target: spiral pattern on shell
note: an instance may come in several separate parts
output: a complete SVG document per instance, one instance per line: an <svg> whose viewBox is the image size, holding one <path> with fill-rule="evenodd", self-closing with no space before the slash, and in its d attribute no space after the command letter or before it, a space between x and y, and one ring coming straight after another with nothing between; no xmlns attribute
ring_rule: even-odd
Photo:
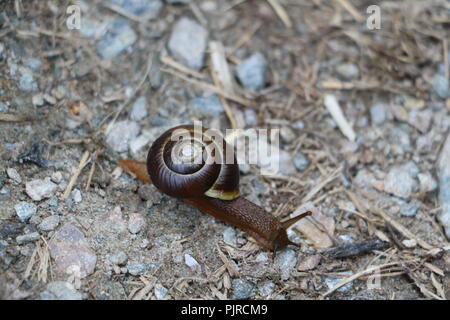
<svg viewBox="0 0 450 320"><path fill-rule="evenodd" d="M231 160L227 158L227 152L233 151L217 131L204 128L200 129L190 125L183 125L168 130L157 139L150 148L147 158L147 167L149 175L155 186L163 192L171 196L179 198L193 198L205 195L214 198L226 200L231 200L239 197L239 169L234 154Z"/></svg>

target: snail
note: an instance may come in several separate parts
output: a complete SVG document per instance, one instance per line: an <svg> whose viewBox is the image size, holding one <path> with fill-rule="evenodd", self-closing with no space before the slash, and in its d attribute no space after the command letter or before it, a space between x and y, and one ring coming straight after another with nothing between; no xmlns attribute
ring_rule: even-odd
<svg viewBox="0 0 450 320"><path fill-rule="evenodd" d="M233 152L229 152L230 145L215 134L210 134L211 130L205 128L199 129L191 125L181 125L168 130L155 140L148 153L147 163L130 160L120 160L119 164L124 170L133 174L141 181L154 184L161 191L166 194L177 198L218 219L240 228L254 238L259 245L274 252L284 248L289 244L296 245L288 239L286 229L299 220L311 214L309 211L283 222L279 220L261 207L240 196L239 189L239 168Z"/></svg>

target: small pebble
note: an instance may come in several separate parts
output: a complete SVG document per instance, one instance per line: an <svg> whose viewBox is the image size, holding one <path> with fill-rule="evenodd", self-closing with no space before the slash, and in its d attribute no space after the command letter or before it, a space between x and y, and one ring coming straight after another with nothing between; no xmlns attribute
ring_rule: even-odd
<svg viewBox="0 0 450 320"><path fill-rule="evenodd" d="M435 191L437 189L438 185L436 179L429 173L419 173L417 176L419 180L420 186L420 191L424 193L429 192Z"/></svg>
<svg viewBox="0 0 450 320"><path fill-rule="evenodd" d="M22 222L25 222L31 218L37 211L37 206L32 203L26 202L24 201L14 206L17 215Z"/></svg>
<svg viewBox="0 0 450 320"><path fill-rule="evenodd" d="M252 109L247 108L247 109L244 110L244 118L247 126L251 127L256 126L257 122L257 116L256 112Z"/></svg>
<svg viewBox="0 0 450 320"><path fill-rule="evenodd" d="M185 263L191 270L199 272L201 271L201 267L199 263L190 255L189 254L185 254L184 257Z"/></svg>
<svg viewBox="0 0 450 320"><path fill-rule="evenodd" d="M301 152L297 152L294 157L293 160L294 165L299 172L304 171L310 164L310 162L306 155L305 155Z"/></svg>
<svg viewBox="0 0 450 320"><path fill-rule="evenodd" d="M359 68L355 64L349 63L345 63L347 64L342 64L337 67L336 70L339 75L346 80L350 80L356 78L358 78L359 74Z"/></svg>
<svg viewBox="0 0 450 320"><path fill-rule="evenodd" d="M440 98L445 99L450 98L450 90L449 79L443 75L438 73L433 77L432 84L435 91L438 95Z"/></svg>
<svg viewBox="0 0 450 320"><path fill-rule="evenodd" d="M51 215L51 216L44 218L38 226L38 229L42 231L53 231L59 225L60 221L61 218L57 215Z"/></svg>
<svg viewBox="0 0 450 320"><path fill-rule="evenodd" d="M104 36L97 42L97 50L100 55L105 59L114 59L134 44L137 39L137 35L126 20L121 18L117 18L110 22L108 26L108 30Z"/></svg>
<svg viewBox="0 0 450 320"><path fill-rule="evenodd" d="M234 228L230 227L227 227L223 232L223 239L225 243L235 246L236 244L236 232Z"/></svg>
<svg viewBox="0 0 450 320"><path fill-rule="evenodd" d="M285 249L277 253L275 260L275 264L279 269L281 273L281 280L285 280L289 279L291 269L294 268L297 262L297 258L296 253L293 249Z"/></svg>
<svg viewBox="0 0 450 320"><path fill-rule="evenodd" d="M128 229L130 233L135 234L139 233L143 228L145 225L145 220L143 216L141 214L137 213L133 213L129 215Z"/></svg>
<svg viewBox="0 0 450 320"><path fill-rule="evenodd" d="M296 136L297 137L293 130L290 128L286 126L284 126L280 128L280 136L282 140L286 143L290 143L295 140Z"/></svg>
<svg viewBox="0 0 450 320"><path fill-rule="evenodd" d="M9 109L6 103L0 101L0 112L6 113L7 111L8 113L8 109Z"/></svg>
<svg viewBox="0 0 450 320"><path fill-rule="evenodd" d="M312 270L316 268L320 262L321 258L321 256L317 254L315 254L307 257L299 263L299 264L297 268L298 271L307 271Z"/></svg>
<svg viewBox="0 0 450 320"><path fill-rule="evenodd" d="M410 202L412 203L409 203L400 209L400 215L404 217L415 217L417 213L417 212L420 208L420 204L414 202Z"/></svg>
<svg viewBox="0 0 450 320"><path fill-rule="evenodd" d="M148 20L157 18L163 7L163 4L161 0L106 0L109 2L120 7L120 8L126 12L137 16L143 20Z"/></svg>
<svg viewBox="0 0 450 320"><path fill-rule="evenodd" d="M54 281L47 284L45 291L40 296L42 300L83 300L83 295L74 288L72 284L62 281Z"/></svg>
<svg viewBox="0 0 450 320"><path fill-rule="evenodd" d="M55 172L54 172L51 177L51 181L52 181L57 184L61 183L61 182L63 179L62 173L59 171Z"/></svg>
<svg viewBox="0 0 450 320"><path fill-rule="evenodd" d="M156 284L154 290L155 298L158 300L164 300L166 297L168 293L168 289L161 285L162 284L158 284L160 283Z"/></svg>
<svg viewBox="0 0 450 320"><path fill-rule="evenodd" d="M417 184L411 173L413 173L408 166L401 165L399 166L395 166L390 169L384 180L384 190L389 193L401 198L408 199L416 188Z"/></svg>
<svg viewBox="0 0 450 320"><path fill-rule="evenodd" d="M373 124L378 125L382 124L386 120L387 116L386 113L387 109L385 104L383 103L377 103L371 107L370 110L371 119Z"/></svg>
<svg viewBox="0 0 450 320"><path fill-rule="evenodd" d="M258 286L258 290L259 294L263 297L267 297L273 293L276 287L276 286L273 282L269 281L266 281L259 285Z"/></svg>
<svg viewBox="0 0 450 320"><path fill-rule="evenodd" d="M38 93L38 94L33 95L32 100L32 104L37 107L40 107L44 105L44 97L42 93Z"/></svg>
<svg viewBox="0 0 450 320"><path fill-rule="evenodd" d="M130 118L130 119L135 121L139 121L147 117L148 112L147 111L147 102L146 97L142 96L138 98L137 98L133 105L131 109Z"/></svg>
<svg viewBox="0 0 450 320"><path fill-rule="evenodd" d="M248 280L244 279L233 279L232 282L232 298L235 299L248 299L252 297L255 293L255 287L254 283Z"/></svg>
<svg viewBox="0 0 450 320"><path fill-rule="evenodd" d="M110 256L109 259L111 262L112 263L119 266L124 266L126 263L128 259L128 258L125 252L121 251L118 252Z"/></svg>
<svg viewBox="0 0 450 320"><path fill-rule="evenodd" d="M266 81L267 67L268 64L265 58L260 52L256 52L251 56L243 61L237 66L236 71L237 76L242 85L248 90L255 91L265 88Z"/></svg>
<svg viewBox="0 0 450 320"><path fill-rule="evenodd" d="M409 248L413 248L417 246L417 241L413 239L405 239L407 240L403 240L402 243L405 247Z"/></svg>
<svg viewBox="0 0 450 320"><path fill-rule="evenodd" d="M129 146L130 141L137 137L139 133L140 129L139 125L137 122L126 120L117 122L109 132L106 139L106 142L110 148L119 153L127 151Z"/></svg>
<svg viewBox="0 0 450 320"><path fill-rule="evenodd" d="M223 113L224 110L221 102L218 97L214 94L208 94L203 96L195 98L189 101L188 108L193 111L196 115L213 116L217 116Z"/></svg>
<svg viewBox="0 0 450 320"><path fill-rule="evenodd" d="M7 174L9 178L13 180L16 183L20 184L22 181L21 177L17 170L13 168L8 168L6 171Z"/></svg>
<svg viewBox="0 0 450 320"><path fill-rule="evenodd" d="M196 70L200 69L204 63L204 58L206 50L208 37L208 31L194 20L183 16L181 19L177 21L173 28L168 44L169 49L174 58L189 68Z"/></svg>
<svg viewBox="0 0 450 320"><path fill-rule="evenodd" d="M39 179L30 181L26 183L26 192L29 197L35 201L40 201L43 199L52 197L55 193L57 189L57 185L50 181L50 178L47 178L43 180Z"/></svg>
<svg viewBox="0 0 450 320"><path fill-rule="evenodd" d="M25 70L22 74L19 81L19 88L24 91L29 92L34 92L39 90L38 85L33 75L30 70Z"/></svg>
<svg viewBox="0 0 450 320"><path fill-rule="evenodd" d="M149 264L144 263L140 263L136 261L128 261L127 266L126 266L129 273L134 276L141 275L145 274L145 272L152 268L153 268L156 266L152 263L147 263Z"/></svg>
<svg viewBox="0 0 450 320"><path fill-rule="evenodd" d="M75 188L75 189L72 190L71 195L72 198L75 203L80 203L82 200L82 195L80 190Z"/></svg>
<svg viewBox="0 0 450 320"><path fill-rule="evenodd" d="M16 237L16 239L17 243L21 244L31 242L33 242L39 239L40 237L40 236L38 232L32 232L34 233L30 233Z"/></svg>

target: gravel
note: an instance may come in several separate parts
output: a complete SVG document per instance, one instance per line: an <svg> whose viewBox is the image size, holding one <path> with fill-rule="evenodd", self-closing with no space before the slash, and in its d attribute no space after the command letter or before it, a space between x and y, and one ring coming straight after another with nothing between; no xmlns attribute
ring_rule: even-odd
<svg viewBox="0 0 450 320"><path fill-rule="evenodd" d="M227 227L223 232L223 239L225 243L235 246L236 244L236 230L232 227Z"/></svg>
<svg viewBox="0 0 450 320"><path fill-rule="evenodd" d="M90 247L82 231L72 224L65 224L57 230L52 238L48 243L52 259L53 258L56 268L56 270L63 274L73 272L75 267L79 272L79 276L83 278L94 272L95 266L97 261L97 257L93 250Z"/></svg>
<svg viewBox="0 0 450 320"><path fill-rule="evenodd" d="M263 297L267 297L271 295L274 291L276 287L276 286L273 282L269 281L266 281L258 285L258 291L262 298Z"/></svg>
<svg viewBox="0 0 450 320"><path fill-rule="evenodd" d="M33 242L39 239L40 238L40 234L37 232L34 232L26 234L16 237L16 241L18 244L22 244L30 242Z"/></svg>
<svg viewBox="0 0 450 320"><path fill-rule="evenodd" d="M190 255L189 254L185 254L184 256L185 264L192 270L197 272L201 272L201 267L197 260Z"/></svg>
<svg viewBox="0 0 450 320"><path fill-rule="evenodd" d="M401 198L408 199L410 198L413 192L417 187L417 183L414 176L415 169L408 164L404 164L406 165L395 166L390 169L384 180L384 188L386 192L394 195Z"/></svg>
<svg viewBox="0 0 450 320"><path fill-rule="evenodd" d="M161 285L162 284L158 284L160 283L156 284L154 290L155 298L158 300L164 300L166 297L168 293L168 289Z"/></svg>
<svg viewBox="0 0 450 320"><path fill-rule="evenodd" d="M51 198L55 193L57 189L57 185L50 180L50 178L43 179L45 180L39 179L33 180L26 183L26 192L29 197L33 200L36 201L40 201L46 198Z"/></svg>
<svg viewBox="0 0 450 320"><path fill-rule="evenodd" d="M257 91L265 87L266 79L267 67L268 63L262 53L256 52L248 58L243 61L237 66L236 71L237 76L241 84L248 90Z"/></svg>
<svg viewBox="0 0 450 320"><path fill-rule="evenodd" d="M296 252L292 249L288 248L281 251L277 253L275 260L275 265L279 268L281 275L281 280L285 280L289 279L290 275L291 269L294 268L297 262L297 256Z"/></svg>
<svg viewBox="0 0 450 320"><path fill-rule="evenodd" d="M248 299L255 295L255 284L252 282L246 279L233 279L232 282L232 298L235 299Z"/></svg>
<svg viewBox="0 0 450 320"><path fill-rule="evenodd" d="M409 203L401 208L400 211L400 215L404 217L415 217L417 213L417 212L420 208L420 204L419 203L411 202L413 203Z"/></svg>
<svg viewBox="0 0 450 320"><path fill-rule="evenodd" d="M450 92L449 79L443 75L438 73L433 77L432 84L433 88L439 97L443 99L446 99L450 97Z"/></svg>
<svg viewBox="0 0 450 320"><path fill-rule="evenodd" d="M155 264L153 263L141 263L137 261L128 261L127 265L126 266L127 269L130 274L136 276L145 274L148 270L155 268Z"/></svg>
<svg viewBox="0 0 450 320"><path fill-rule="evenodd" d="M294 165L298 171L302 172L303 171L310 165L310 162L306 155L301 152L297 152L293 158L293 161Z"/></svg>
<svg viewBox="0 0 450 320"><path fill-rule="evenodd" d="M139 233L144 227L145 225L145 220L143 216L141 214L137 213L133 213L129 215L128 229L130 233L135 234Z"/></svg>
<svg viewBox="0 0 450 320"><path fill-rule="evenodd" d="M343 279L348 277L354 274L350 271L346 272L335 273L343 276L341 277L324 277L324 280L329 290L333 288ZM352 289L353 285L353 282L350 282L336 290L339 292L346 292Z"/></svg>
<svg viewBox="0 0 450 320"><path fill-rule="evenodd" d="M206 95L192 99L189 102L188 106L194 113L198 115L209 116L217 116L221 114L224 110L221 102L218 97L214 94L206 94Z"/></svg>
<svg viewBox="0 0 450 320"><path fill-rule="evenodd" d="M29 92L34 92L39 90L37 82L35 78L30 70L26 69L21 75L19 82L19 88L24 91Z"/></svg>
<svg viewBox="0 0 450 320"><path fill-rule="evenodd" d="M37 206L32 203L23 201L14 206L17 216L19 217L20 221L25 222L29 220L37 211Z"/></svg>
<svg viewBox="0 0 450 320"><path fill-rule="evenodd" d="M98 41L97 46L97 50L100 55L105 59L113 59L117 57L127 49L133 45L137 39L137 35L127 22L129 21L119 18L118 18L110 22L108 26L108 30L104 36Z"/></svg>
<svg viewBox="0 0 450 320"><path fill-rule="evenodd" d="M387 117L386 113L387 109L386 105L380 102L375 104L370 108L370 112L372 123L375 125L379 125L385 122Z"/></svg>
<svg viewBox="0 0 450 320"><path fill-rule="evenodd" d="M9 178L13 180L14 182L19 184L22 183L22 179L20 175L16 169L12 168L8 168L6 171L7 174Z"/></svg>
<svg viewBox="0 0 450 320"><path fill-rule="evenodd" d="M134 121L124 120L116 123L109 132L106 139L106 142L111 149L119 153L127 151L129 146L130 141L137 137L139 133L140 129L139 124Z"/></svg>
<svg viewBox="0 0 450 320"><path fill-rule="evenodd" d="M146 1L140 0L106 0L109 2L120 7L126 12L133 15L137 16L144 21L157 18L163 7L163 4L161 0L144 0Z"/></svg>
<svg viewBox="0 0 450 320"><path fill-rule="evenodd" d="M137 98L133 105L132 104L130 115L130 119L135 121L139 121L147 117L148 114L147 109L147 102L146 97L142 96Z"/></svg>
<svg viewBox="0 0 450 320"><path fill-rule="evenodd" d="M450 239L450 134L446 139L446 141L443 147L438 161L437 166L439 181L439 199L441 208L441 212L437 218L444 227L447 238Z"/></svg>
<svg viewBox="0 0 450 320"><path fill-rule="evenodd" d="M359 77L359 68L355 64L349 63L345 63L347 64L342 64L337 67L336 70L337 72L343 79L348 80L354 79Z"/></svg>
<svg viewBox="0 0 450 320"><path fill-rule="evenodd" d="M38 229L42 231L52 231L56 229L60 222L61 218L57 215L51 215L51 216L44 218L40 224L38 225Z"/></svg>
<svg viewBox="0 0 450 320"><path fill-rule="evenodd" d="M45 291L41 293L41 299L44 300L83 300L83 294L79 292L74 288L72 284L62 281L54 281L47 284Z"/></svg>
<svg viewBox="0 0 450 320"><path fill-rule="evenodd" d="M206 29L196 22L196 21L186 17L183 17L177 21L173 28L168 44L169 49L174 58L186 66L192 69L197 70L203 66L208 37L208 33Z"/></svg>
<svg viewBox="0 0 450 320"><path fill-rule="evenodd" d="M123 251L119 251L109 257L110 262L116 265L121 266L125 265L128 259L128 258L125 252Z"/></svg>

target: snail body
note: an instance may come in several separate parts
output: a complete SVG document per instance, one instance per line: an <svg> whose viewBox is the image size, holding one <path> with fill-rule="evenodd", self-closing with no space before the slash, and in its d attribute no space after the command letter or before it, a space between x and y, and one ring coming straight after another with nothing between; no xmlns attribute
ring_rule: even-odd
<svg viewBox="0 0 450 320"><path fill-rule="evenodd" d="M239 190L239 168L236 160L230 152L231 148L225 141L218 132L207 129L196 130L194 126L184 125L170 129L164 133L154 142L149 150L146 163L129 160L122 160L118 163L126 170L134 174L139 180L152 183L162 192L179 199L218 219L238 227L253 237L260 246L274 251L279 250L293 243L288 240L286 229L302 218L311 214L307 212L282 223L275 217L259 206L241 197Z"/></svg>

